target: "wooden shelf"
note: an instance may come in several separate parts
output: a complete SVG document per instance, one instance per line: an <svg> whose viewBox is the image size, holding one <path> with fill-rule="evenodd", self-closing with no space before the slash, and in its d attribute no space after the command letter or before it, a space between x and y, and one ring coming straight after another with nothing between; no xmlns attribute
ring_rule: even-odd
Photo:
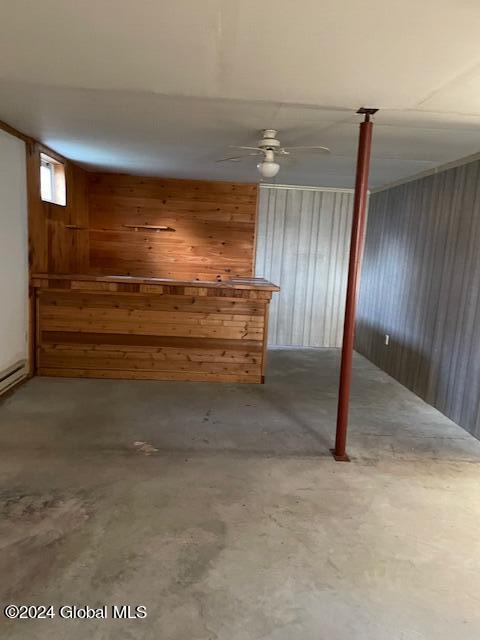
<svg viewBox="0 0 480 640"><path fill-rule="evenodd" d="M145 225L124 224L123 227L136 231L141 230L147 230L159 232L162 231L174 232L176 230L168 226L160 225L149 225L145 224Z"/></svg>

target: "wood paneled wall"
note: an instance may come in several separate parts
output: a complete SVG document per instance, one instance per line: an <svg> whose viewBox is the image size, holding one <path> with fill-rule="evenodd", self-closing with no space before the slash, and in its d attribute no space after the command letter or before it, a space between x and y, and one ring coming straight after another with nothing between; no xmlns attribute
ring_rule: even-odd
<svg viewBox="0 0 480 640"><path fill-rule="evenodd" d="M294 188L261 187L260 191L258 220L256 274L278 283L281 288L280 293L272 298L269 327L269 344L287 346L341 347L343 327L353 196L351 192Z"/></svg>
<svg viewBox="0 0 480 640"><path fill-rule="evenodd" d="M29 250L31 273L65 273L145 276L190 280L227 280L234 277L251 277L254 269L257 185L245 184L150 178L117 174L90 173L33 141L27 145L27 164L29 219ZM40 195L40 155L42 151L65 163L67 202L66 207L42 201ZM167 226L168 232L140 227Z"/></svg>
<svg viewBox="0 0 480 640"><path fill-rule="evenodd" d="M357 320L357 350L428 402L480 439L480 162L477 161L374 194L370 200L366 247ZM390 334L390 346L385 346L385 334Z"/></svg>
<svg viewBox="0 0 480 640"><path fill-rule="evenodd" d="M87 172L74 164L36 143L27 143L27 178L29 221L29 257L31 273L87 273L89 269L89 244L87 182ZM65 163L66 189L67 200L65 206L42 201L40 193L40 152L44 152Z"/></svg>
<svg viewBox="0 0 480 640"><path fill-rule="evenodd" d="M100 274L119 274L180 279L223 280L235 277L248 277L253 275L257 189L255 184L243 184L151 178L114 174L98 174L89 174L90 242L90 272ZM140 229L144 226L168 226L171 230Z"/></svg>

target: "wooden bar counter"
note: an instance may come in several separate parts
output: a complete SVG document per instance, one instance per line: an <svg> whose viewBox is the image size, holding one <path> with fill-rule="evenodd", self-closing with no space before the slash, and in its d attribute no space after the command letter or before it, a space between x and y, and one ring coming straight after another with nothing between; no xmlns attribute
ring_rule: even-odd
<svg viewBox="0 0 480 640"><path fill-rule="evenodd" d="M278 287L263 279L232 279L228 281L190 281L118 276L66 275L34 274L32 278L35 300L36 341L35 347L36 373L49 376L260 383L264 381L269 303L273 292L278 291Z"/></svg>

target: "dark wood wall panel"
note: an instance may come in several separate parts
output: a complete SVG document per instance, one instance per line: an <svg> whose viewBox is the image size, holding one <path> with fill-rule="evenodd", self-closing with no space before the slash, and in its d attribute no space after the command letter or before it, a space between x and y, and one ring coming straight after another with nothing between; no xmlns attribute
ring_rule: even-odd
<svg viewBox="0 0 480 640"><path fill-rule="evenodd" d="M234 277L248 277L253 275L257 189L256 185L152 178L113 174L89 174L90 235L90 273L117 274L183 279L228 279ZM158 231L139 228L144 225L170 227L170 231Z"/></svg>
<svg viewBox="0 0 480 640"><path fill-rule="evenodd" d="M428 402L473 434L480 438L480 163L478 161L371 195L366 246L357 319L357 350ZM390 334L390 346L385 345L385 334Z"/></svg>

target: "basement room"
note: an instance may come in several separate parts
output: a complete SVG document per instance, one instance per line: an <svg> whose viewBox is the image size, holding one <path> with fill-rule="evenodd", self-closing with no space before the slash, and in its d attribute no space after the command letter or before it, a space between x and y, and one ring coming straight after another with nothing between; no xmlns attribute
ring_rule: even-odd
<svg viewBox="0 0 480 640"><path fill-rule="evenodd" d="M412 2L195 0L99 0L2 1L0 25L0 443L0 637L11 640L476 640L480 639L480 117L479 4L465 0Z"/></svg>

